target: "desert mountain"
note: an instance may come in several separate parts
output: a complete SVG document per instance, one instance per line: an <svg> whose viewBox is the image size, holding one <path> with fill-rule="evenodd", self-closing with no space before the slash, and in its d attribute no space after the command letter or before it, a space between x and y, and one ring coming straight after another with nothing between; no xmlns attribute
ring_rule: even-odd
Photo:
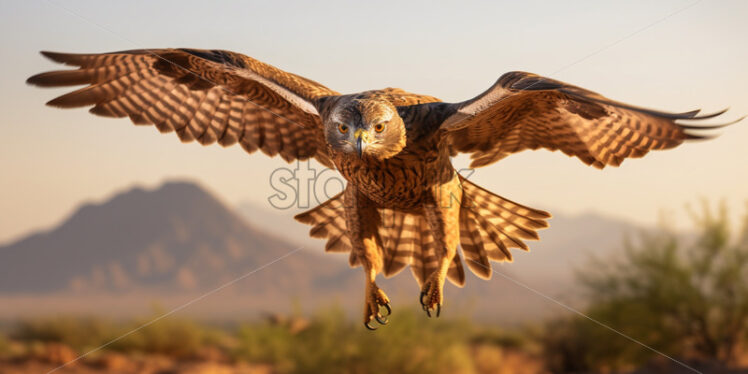
<svg viewBox="0 0 748 374"><path fill-rule="evenodd" d="M175 292L205 289L221 284L294 251L293 245L272 235L252 228L208 192L196 184L185 182L170 182L154 190L133 188L99 204L85 204L60 226L48 232L39 233L0 248L0 293L48 293L64 291L97 292L127 291L145 289ZM313 254L300 251L273 265L272 271L252 276L264 279L271 288L281 288L287 284L299 287L311 285L319 272L330 272L330 263Z"/></svg>

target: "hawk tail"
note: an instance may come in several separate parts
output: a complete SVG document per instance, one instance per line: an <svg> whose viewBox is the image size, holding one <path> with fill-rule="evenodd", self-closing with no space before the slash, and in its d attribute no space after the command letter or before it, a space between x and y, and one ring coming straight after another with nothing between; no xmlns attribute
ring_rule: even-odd
<svg viewBox="0 0 748 374"><path fill-rule="evenodd" d="M469 269L480 278L488 279L491 275L490 261L512 261L509 248L514 247L529 250L523 240L538 240L537 230L548 226L549 213L524 206L503 198L461 178L463 193L460 209L460 243ZM424 216L384 208L379 210L380 218L377 233L382 263L374 265L381 269L385 277L393 277L409 265L412 273L420 286L438 266L437 247ZM309 236L328 240L325 246L325 252L349 253L349 266L356 267L361 265L359 256L352 248L346 228L343 194L341 193L310 210L295 216L298 221L312 226ZM458 252L450 266L447 276L452 283L461 287L465 282L465 274L460 256Z"/></svg>
<svg viewBox="0 0 748 374"><path fill-rule="evenodd" d="M482 188L460 176L463 192L460 211L460 243L468 268L475 274L484 279L490 279L492 273L490 261L512 261L511 248L519 248L528 252L529 248L523 240L539 240L537 230L548 227L547 219L552 216L547 212L527 207L504 198Z"/></svg>
<svg viewBox="0 0 748 374"><path fill-rule="evenodd" d="M374 265L381 269L386 278L397 274L410 264L413 275L420 285L437 268L436 243L430 233L426 220L420 215L409 214L389 209L379 209L380 223L377 231L381 262ZM342 193L333 197L311 210L299 214L294 218L299 222L313 226L309 233L311 237L326 239L325 252L349 253L349 266L354 267L360 266L361 262L357 253L351 250L352 246L347 234L343 195ZM464 285L465 275L459 255L457 255L450 267L447 278L453 283L459 286Z"/></svg>

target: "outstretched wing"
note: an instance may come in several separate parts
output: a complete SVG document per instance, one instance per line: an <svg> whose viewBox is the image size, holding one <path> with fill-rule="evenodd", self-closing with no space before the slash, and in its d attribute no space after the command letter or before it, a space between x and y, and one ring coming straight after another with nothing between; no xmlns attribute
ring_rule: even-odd
<svg viewBox="0 0 748 374"><path fill-rule="evenodd" d="M626 157L642 157L651 150L669 149L680 144L685 140L706 138L692 130L709 130L727 125L700 126L678 122L684 120L696 121L715 117L725 112L699 116L697 111L675 114L635 107L608 99L596 93L558 81L525 72L511 72L503 75L490 89L468 101L436 108L446 114L440 128L448 139L453 153L462 152L471 153L473 167L485 166L513 153L528 149L545 148L551 150L559 150L568 155L577 157L587 164L601 169L607 165L619 166Z"/></svg>
<svg viewBox="0 0 748 374"><path fill-rule="evenodd" d="M47 52L41 53L54 61L79 67L75 70L52 71L35 75L26 81L31 84L48 87L82 85L88 86L51 100L48 105L66 108L94 105L90 111L98 115L114 117L129 117L136 124L153 124L162 132L175 132L184 143L196 140L202 144L220 143L223 147L239 143L249 154L259 149L270 156L279 155L287 161L314 157L327 166L332 166L328 157L321 123L314 102L317 98L339 94L315 82L281 70L244 55L228 51L184 49L154 49L150 50L135 50L101 54L74 54Z"/></svg>

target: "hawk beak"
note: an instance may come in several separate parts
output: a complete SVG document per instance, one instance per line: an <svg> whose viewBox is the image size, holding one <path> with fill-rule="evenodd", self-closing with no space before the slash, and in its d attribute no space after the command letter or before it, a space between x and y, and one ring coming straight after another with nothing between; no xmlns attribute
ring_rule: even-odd
<svg viewBox="0 0 748 374"><path fill-rule="evenodd" d="M365 138L368 138L367 134L364 130L360 129L359 129L354 133L354 137L356 138L356 148L358 156L361 158L364 151L367 145Z"/></svg>
<svg viewBox="0 0 748 374"><path fill-rule="evenodd" d="M366 146L366 143L363 142L362 138L358 137L356 143L356 148L359 158L363 157L362 156L363 151Z"/></svg>

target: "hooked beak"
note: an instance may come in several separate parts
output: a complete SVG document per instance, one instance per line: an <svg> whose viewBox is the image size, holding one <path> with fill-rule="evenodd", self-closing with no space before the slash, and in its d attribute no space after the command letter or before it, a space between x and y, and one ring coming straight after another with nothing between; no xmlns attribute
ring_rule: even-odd
<svg viewBox="0 0 748 374"><path fill-rule="evenodd" d="M367 145L368 133L361 129L358 129L354 134L355 139L356 137L356 150L359 157L360 159L362 156L363 152L365 149Z"/></svg>
<svg viewBox="0 0 748 374"><path fill-rule="evenodd" d="M358 137L356 143L356 147L357 153L360 159L362 157L363 149L364 149L366 145L367 144L363 142L362 138Z"/></svg>

